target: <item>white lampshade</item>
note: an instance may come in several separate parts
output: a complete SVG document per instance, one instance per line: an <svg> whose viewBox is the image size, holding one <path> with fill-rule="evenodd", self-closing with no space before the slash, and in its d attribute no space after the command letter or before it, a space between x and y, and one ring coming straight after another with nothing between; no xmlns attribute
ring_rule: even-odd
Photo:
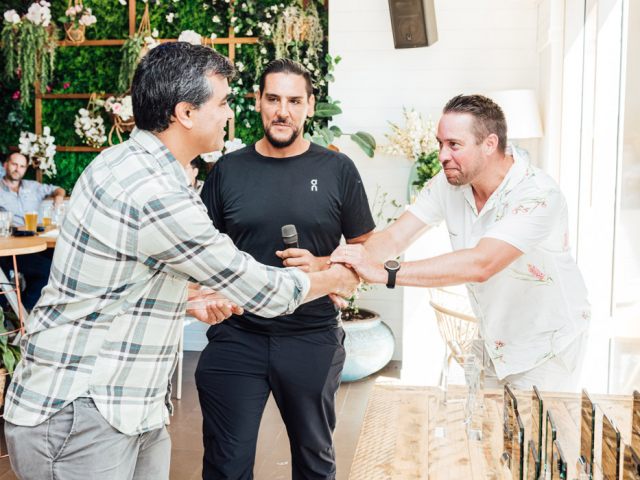
<svg viewBox="0 0 640 480"><path fill-rule="evenodd" d="M506 117L509 139L518 139L539 138L543 136L543 131L537 101L533 90L507 90L488 93L487 96L499 105L502 109Z"/></svg>

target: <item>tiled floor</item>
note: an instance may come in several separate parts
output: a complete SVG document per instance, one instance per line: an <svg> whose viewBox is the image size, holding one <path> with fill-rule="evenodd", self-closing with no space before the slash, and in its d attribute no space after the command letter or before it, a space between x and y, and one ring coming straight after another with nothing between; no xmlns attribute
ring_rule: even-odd
<svg viewBox="0 0 640 480"><path fill-rule="evenodd" d="M200 352L185 352L185 360L183 390L183 398L179 401L174 399L175 413L168 428L172 439L171 480L194 480L201 479L201 459L202 455L201 424L202 419L193 375ZM337 480L347 480L354 455L369 394L375 382L389 378L391 382L400 377L400 362L391 362L388 366L376 374L359 381L342 384L337 396L337 424L334 438L336 447L338 469ZM259 435L254 473L256 480L291 480L290 454L287 434L274 401L270 398L265 411ZM0 480L17 479L10 467L8 459L1 459L0 464ZM6 452L3 442L2 453Z"/></svg>

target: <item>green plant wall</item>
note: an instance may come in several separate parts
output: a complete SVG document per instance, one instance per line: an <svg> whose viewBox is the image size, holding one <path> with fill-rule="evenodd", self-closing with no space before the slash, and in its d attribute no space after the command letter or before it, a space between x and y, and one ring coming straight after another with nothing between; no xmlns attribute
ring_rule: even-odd
<svg viewBox="0 0 640 480"><path fill-rule="evenodd" d="M236 44L236 62L239 77L231 84L234 97L232 102L236 114L235 135L246 143L254 142L262 137L262 126L259 115L253 109L254 99L244 97L253 91L264 62L275 58L275 48L258 24L267 21L275 28L277 17L271 9L300 4L301 0L165 0L157 2L151 0L149 4L152 29L157 29L160 38L177 38L183 30L193 30L205 37L228 37L229 27L234 28L236 37L259 36L263 44ZM120 46L92 47L58 47L53 82L49 85L51 93L89 93L94 92L115 93L122 55ZM34 131L34 107L22 105L14 96L19 89L18 82L7 82L3 77L0 81L0 154L9 153L9 147L17 145L21 131ZM42 103L42 121L44 126L49 126L59 146L83 146L73 127L76 112L87 105L85 100L45 99ZM99 22L86 29L86 39L124 39L128 37L128 5L123 5L117 0L84 0L85 6L90 7ZM95 157L97 153L58 152L55 157L58 173L56 177L44 177L44 182L61 186L70 192L83 170ZM0 0L0 14L9 9L15 9L22 15L26 12L31 2L18 0ZM51 0L53 20L63 15L68 5L65 0ZM323 6L325 0L314 0L326 35L328 31L328 16ZM138 0L136 24L140 23L146 4ZM320 68L326 74L327 65L324 61L327 45L325 41ZM327 87L315 92L318 101L324 101ZM227 45L215 45L216 50L228 55ZM109 130L112 125L105 113L105 124ZM28 172L27 178L34 178L34 172ZM65 31L60 27L62 40ZM114 144L119 141L114 133Z"/></svg>

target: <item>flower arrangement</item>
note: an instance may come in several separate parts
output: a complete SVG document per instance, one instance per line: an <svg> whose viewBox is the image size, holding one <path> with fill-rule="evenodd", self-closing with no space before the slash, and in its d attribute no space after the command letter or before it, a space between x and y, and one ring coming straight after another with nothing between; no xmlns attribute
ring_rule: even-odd
<svg viewBox="0 0 640 480"><path fill-rule="evenodd" d="M384 136L391 142L387 145L379 147L380 152L392 155L404 156L414 163L415 176L411 184L417 187L417 190L421 190L425 184L439 172L441 168L438 158L439 153L436 128L430 119L426 125L420 114L413 109L409 111L403 107L403 115L406 122L404 129L391 122L392 133Z"/></svg>
<svg viewBox="0 0 640 480"><path fill-rule="evenodd" d="M70 7L65 11L65 15L57 19L61 22L72 23L75 29L79 26L90 26L98 22L92 12L91 8L85 7L80 3Z"/></svg>
<svg viewBox="0 0 640 480"><path fill-rule="evenodd" d="M133 116L132 100L130 94L123 97L115 97L111 96L105 101L103 105L108 114L109 113L119 117L123 122L127 122L134 117ZM98 101L98 106L103 102Z"/></svg>
<svg viewBox="0 0 640 480"><path fill-rule="evenodd" d="M189 43L193 45L202 45L202 36L196 32L192 30L186 30L182 31L177 41Z"/></svg>
<svg viewBox="0 0 640 480"><path fill-rule="evenodd" d="M96 115L96 95L94 92L89 101L89 105L85 108L80 109L75 117L74 125L76 134L88 145L92 147L99 147L103 145L107 139L105 132L104 120L100 115Z"/></svg>
<svg viewBox="0 0 640 480"><path fill-rule="evenodd" d="M55 51L57 44L57 28L51 21L50 3L45 0L40 0L31 4L26 15L22 19L14 9L4 12L1 36L2 46L2 55L4 59L4 72L8 80L20 79L20 93L19 97L23 104L31 104L32 90L39 79L41 93L45 93L47 86L51 80L54 67Z"/></svg>
<svg viewBox="0 0 640 480"><path fill-rule="evenodd" d="M41 169L45 175L50 176L57 174L56 166L54 161L54 157L56 152L55 137L51 136L50 127L46 126L43 129L43 135L39 135L29 132L21 132L19 143L20 152L28 158L32 167Z"/></svg>
<svg viewBox="0 0 640 480"><path fill-rule="evenodd" d="M227 140L224 145L224 149L220 151L213 152L201 155L201 157L205 162L210 163L214 163L221 157L226 154L233 152L242 148L246 146L238 137L233 140Z"/></svg>
<svg viewBox="0 0 640 480"><path fill-rule="evenodd" d="M77 44L84 42L85 38L85 28L96 23L97 21L96 17L92 14L91 8L85 7L77 0L74 6L70 1L69 6L64 15L57 20L64 23L65 32L68 40Z"/></svg>

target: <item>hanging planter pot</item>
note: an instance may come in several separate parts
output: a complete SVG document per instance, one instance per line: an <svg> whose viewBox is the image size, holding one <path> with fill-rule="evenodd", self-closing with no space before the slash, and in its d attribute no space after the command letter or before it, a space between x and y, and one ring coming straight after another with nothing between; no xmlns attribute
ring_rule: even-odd
<svg viewBox="0 0 640 480"><path fill-rule="evenodd" d="M82 44L85 40L85 31L86 27L83 25L79 25L76 27L74 27L74 23L70 22L63 23L65 31L67 40L76 44Z"/></svg>

